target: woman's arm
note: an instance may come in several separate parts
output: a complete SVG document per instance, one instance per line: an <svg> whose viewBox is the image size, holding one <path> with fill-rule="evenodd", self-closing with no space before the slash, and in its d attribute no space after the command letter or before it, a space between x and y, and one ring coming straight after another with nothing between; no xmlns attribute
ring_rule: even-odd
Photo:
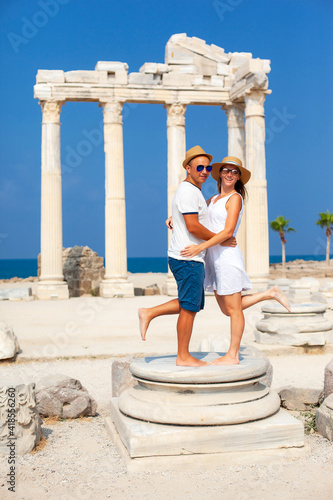
<svg viewBox="0 0 333 500"><path fill-rule="evenodd" d="M236 226L241 208L242 208L242 201L240 196L232 196L228 201L228 213L226 221L225 228L214 236L208 240L199 245L192 245L187 247L181 251L181 255L185 257L193 257L197 255L204 250L213 246L221 243L232 236Z"/></svg>
<svg viewBox="0 0 333 500"><path fill-rule="evenodd" d="M212 197L206 200L207 207L208 205L209 207L209 203L210 204L213 197L212 195Z"/></svg>

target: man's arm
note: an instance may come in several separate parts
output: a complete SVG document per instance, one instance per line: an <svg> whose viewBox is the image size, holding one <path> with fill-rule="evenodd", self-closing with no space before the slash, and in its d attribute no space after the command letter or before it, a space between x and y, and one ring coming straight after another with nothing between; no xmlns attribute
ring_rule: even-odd
<svg viewBox="0 0 333 500"><path fill-rule="evenodd" d="M206 241L217 234L209 230L199 222L198 218L198 214L184 214L184 218L186 226L189 232L198 238ZM235 237L231 236L231 237L225 240L220 244L223 246L234 247L237 245L237 241Z"/></svg>

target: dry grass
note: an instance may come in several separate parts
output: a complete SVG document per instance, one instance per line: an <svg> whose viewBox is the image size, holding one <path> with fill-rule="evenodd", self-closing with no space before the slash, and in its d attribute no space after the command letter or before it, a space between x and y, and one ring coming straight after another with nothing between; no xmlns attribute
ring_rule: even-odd
<svg viewBox="0 0 333 500"><path fill-rule="evenodd" d="M35 447L30 453L33 454L37 453L43 449L47 444L47 440L44 434L43 433L40 441L39 441Z"/></svg>

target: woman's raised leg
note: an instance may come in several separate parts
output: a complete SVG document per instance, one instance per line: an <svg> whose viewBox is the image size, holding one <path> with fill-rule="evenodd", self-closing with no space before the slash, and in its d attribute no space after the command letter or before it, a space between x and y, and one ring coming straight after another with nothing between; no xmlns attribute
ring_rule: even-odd
<svg viewBox="0 0 333 500"><path fill-rule="evenodd" d="M243 310L261 301L270 300L276 300L282 305L290 312L290 305L288 300L286 296L280 289L277 285L276 285L269 289L263 292L252 294L246 295L242 297L242 306Z"/></svg>

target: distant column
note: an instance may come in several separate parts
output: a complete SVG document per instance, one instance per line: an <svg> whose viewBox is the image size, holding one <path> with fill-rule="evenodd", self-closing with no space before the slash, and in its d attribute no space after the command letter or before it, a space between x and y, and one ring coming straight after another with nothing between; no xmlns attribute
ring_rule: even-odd
<svg viewBox="0 0 333 500"><path fill-rule="evenodd" d="M228 155L238 157L242 162L243 166L245 166L245 131L244 112L245 106L242 104L234 104L230 105L225 105L223 108L227 115L228 137ZM244 206L242 221L238 230L237 237L237 243L242 253L246 265L246 207ZM218 161L223 160L220 157Z"/></svg>
<svg viewBox="0 0 333 500"><path fill-rule="evenodd" d="M105 269L106 267L105 277L101 284L100 290L101 296L106 297L122 296L131 298L134 294L133 284L128 281L127 268L126 229L125 198L124 173L123 144L122 113L123 104L117 101L103 102L104 129L105 173Z"/></svg>
<svg viewBox="0 0 333 500"><path fill-rule="evenodd" d="M174 103L170 104L166 104L165 107L167 111L167 139L168 147L167 151L168 157L168 216L172 215L172 203L173 197L182 180L184 180L186 176L186 172L182 165L186 152L185 123L185 119L186 105L179 103ZM163 292L169 295L177 295L177 286L172 274L169 269L168 277L163 288ZM172 235L172 231L168 230L168 244L170 244Z"/></svg>
<svg viewBox="0 0 333 500"><path fill-rule="evenodd" d="M67 284L64 280L62 258L62 201L61 178L60 139L60 116L61 108L64 103L57 101L40 101L43 115L42 124L41 181L41 272L37 287L37 297L40 299L63 299L69 297L68 288Z"/></svg>
<svg viewBox="0 0 333 500"><path fill-rule="evenodd" d="M246 222L246 268L254 284L258 288L266 288L269 272L269 252L268 229L267 190L265 156L265 126L264 103L266 95L264 91L255 90L245 95L246 143L246 166L252 173L251 178L247 186L249 197L247 205Z"/></svg>

